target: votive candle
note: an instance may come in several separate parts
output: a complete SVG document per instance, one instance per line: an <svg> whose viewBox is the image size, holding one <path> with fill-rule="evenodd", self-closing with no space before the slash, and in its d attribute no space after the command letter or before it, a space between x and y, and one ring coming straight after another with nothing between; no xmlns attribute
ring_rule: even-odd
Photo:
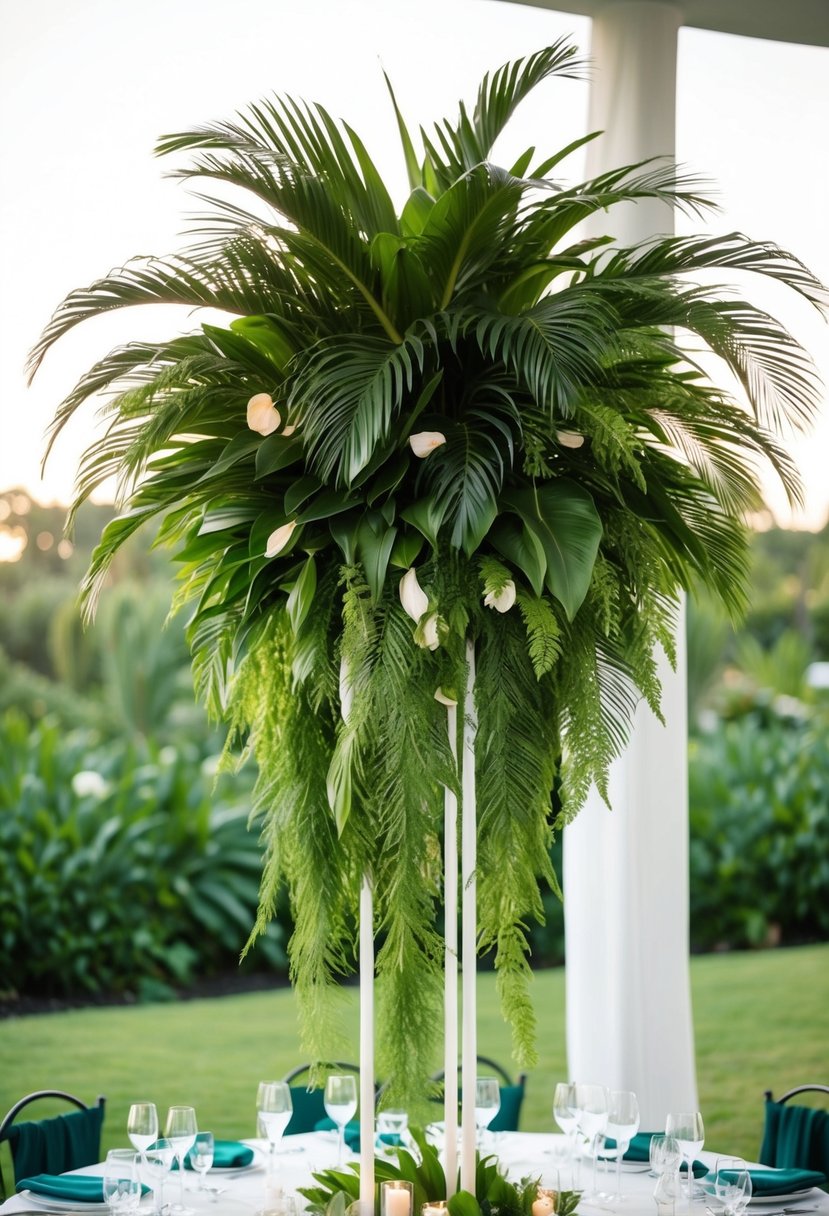
<svg viewBox="0 0 829 1216"><path fill-rule="evenodd" d="M381 1190L381 1216L412 1216L413 1208L413 1183L401 1180L383 1182Z"/></svg>

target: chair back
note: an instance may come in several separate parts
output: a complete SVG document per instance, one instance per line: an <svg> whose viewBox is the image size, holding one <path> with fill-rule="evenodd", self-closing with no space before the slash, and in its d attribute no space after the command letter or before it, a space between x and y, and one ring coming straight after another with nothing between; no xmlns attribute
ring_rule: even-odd
<svg viewBox="0 0 829 1216"><path fill-rule="evenodd" d="M64 1091L40 1090L25 1096L10 1109L0 1123L0 1143L7 1141L11 1152L15 1185L24 1178L41 1173L60 1173L100 1162L100 1144L105 1102L104 1097L99 1097L95 1106L89 1107L80 1099ZM32 1103L48 1098L60 1099L76 1109L70 1112L38 1120L16 1120L19 1113ZM0 1187L5 1196L5 1184L0 1170Z"/></svg>
<svg viewBox="0 0 829 1216"><path fill-rule="evenodd" d="M829 1096L829 1086L816 1084L796 1087L774 1101L771 1091L766 1091L765 1118L763 1138L758 1159L760 1163L775 1168L799 1168L819 1171L829 1176L829 1110L788 1101L799 1094L814 1093Z"/></svg>
<svg viewBox="0 0 829 1216"><path fill-rule="evenodd" d="M515 1083L505 1068L493 1059L479 1055L477 1059L478 1066L482 1065L497 1076L499 1082L500 1106L497 1114L489 1125L489 1131L517 1131L519 1127L520 1115L525 1093L526 1075L521 1073ZM440 1082L444 1080L444 1069L432 1075L432 1081ZM433 1100L443 1102L442 1094ZM458 1096L461 1098L461 1089Z"/></svg>
<svg viewBox="0 0 829 1216"><path fill-rule="evenodd" d="M283 1079L290 1086L293 1110L292 1117L285 1130L285 1135L290 1135L313 1131L319 1123L327 1118L324 1104L324 1088L309 1088L305 1085L293 1083L310 1073L311 1064L303 1064L290 1071ZM359 1075L359 1066L343 1062L335 1062L332 1066L332 1071Z"/></svg>

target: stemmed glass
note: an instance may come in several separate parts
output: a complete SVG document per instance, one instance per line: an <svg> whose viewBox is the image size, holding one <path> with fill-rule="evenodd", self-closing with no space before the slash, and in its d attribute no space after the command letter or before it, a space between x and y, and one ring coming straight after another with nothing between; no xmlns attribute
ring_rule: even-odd
<svg viewBox="0 0 829 1216"><path fill-rule="evenodd" d="M499 1082L495 1077L476 1077L475 1120L478 1133L478 1140L479 1146L483 1145L485 1132L498 1113L501 1103Z"/></svg>
<svg viewBox="0 0 829 1216"><path fill-rule="evenodd" d="M161 1216L164 1208L163 1197L164 1182L171 1168L174 1157L174 1149L171 1141L167 1139L158 1139L145 1150L143 1157L144 1166L153 1185L154 1202L153 1216Z"/></svg>
<svg viewBox="0 0 829 1216"><path fill-rule="evenodd" d="M134 1147L143 1157L147 1148L158 1138L159 1126L157 1110L154 1103L135 1103L130 1106L127 1123L127 1135Z"/></svg>
<svg viewBox="0 0 829 1216"><path fill-rule="evenodd" d="M752 1185L751 1176L744 1160L739 1158L719 1158L716 1163L714 1182L715 1194L723 1205L725 1216L741 1216L752 1197Z"/></svg>
<svg viewBox="0 0 829 1216"><path fill-rule="evenodd" d="M574 1094L575 1086L571 1083L558 1082L555 1088L553 1106L553 1113L555 1121L566 1138L571 1177L572 1188L577 1189L577 1180L576 1176L578 1161L576 1150L577 1120L574 1110L575 1098Z"/></svg>
<svg viewBox="0 0 829 1216"><path fill-rule="evenodd" d="M574 1088L574 1104L573 1111L576 1117L578 1130L584 1139L590 1146L592 1161L590 1196L597 1195L597 1160L600 1140L605 1134L608 1118L608 1092L604 1086L576 1084Z"/></svg>
<svg viewBox="0 0 829 1216"><path fill-rule="evenodd" d="M355 1077L349 1073L345 1075L332 1075L327 1078L324 1097L324 1104L326 1112L338 1128L338 1166L342 1166L344 1157L345 1143L344 1133L346 1124L351 1120L357 1110L357 1094Z"/></svg>
<svg viewBox="0 0 829 1216"><path fill-rule="evenodd" d="M191 1211L184 1202L184 1181L185 1159L193 1145L198 1131L194 1108L187 1106L173 1106L168 1109L165 1127L165 1136L172 1144L175 1156L178 1160L179 1170L179 1202L170 1209L181 1216Z"/></svg>
<svg viewBox="0 0 829 1216"><path fill-rule="evenodd" d="M288 1083L280 1081L260 1082L257 1095L257 1108L259 1125L269 1142L269 1172L272 1177L274 1172L276 1150L291 1119L293 1111L290 1087Z"/></svg>
<svg viewBox="0 0 829 1216"><path fill-rule="evenodd" d="M621 1186L621 1162L640 1126L640 1114L636 1094L630 1091L610 1091L608 1097L608 1116L605 1135L616 1140L615 1158L616 1162L616 1176L615 1193L612 1197L615 1202L622 1201Z"/></svg>
<svg viewBox="0 0 829 1216"><path fill-rule="evenodd" d="M137 1167L138 1155L132 1150L117 1149L108 1151L104 1167L103 1182L103 1196L110 1213L131 1213L137 1211L141 1195Z"/></svg>
<svg viewBox="0 0 829 1216"><path fill-rule="evenodd" d="M189 1154L189 1160L193 1169L198 1175L199 1180L197 1186L197 1191L204 1191L206 1174L213 1165L214 1153L214 1135L210 1132L200 1132L196 1134L194 1142Z"/></svg>
<svg viewBox="0 0 829 1216"><path fill-rule="evenodd" d="M677 1140L672 1136L664 1134L654 1134L651 1138L649 1149L649 1156L651 1172L654 1176L660 1177L665 1173L677 1173L683 1158Z"/></svg>
<svg viewBox="0 0 829 1216"><path fill-rule="evenodd" d="M687 1198L689 1206L692 1200L694 1183L693 1176L693 1161L704 1145L704 1127L701 1113L697 1111L669 1114L666 1121L666 1134L676 1139L683 1159L687 1164L688 1173L687 1184Z"/></svg>

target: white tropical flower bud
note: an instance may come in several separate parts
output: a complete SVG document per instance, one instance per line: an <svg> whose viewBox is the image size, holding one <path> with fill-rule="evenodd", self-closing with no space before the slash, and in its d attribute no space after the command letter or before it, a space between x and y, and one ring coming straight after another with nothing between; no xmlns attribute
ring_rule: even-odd
<svg viewBox="0 0 829 1216"><path fill-rule="evenodd" d="M578 449L584 444L585 438L583 434L577 432L564 430L556 430L556 438L561 446L572 449Z"/></svg>
<svg viewBox="0 0 829 1216"><path fill-rule="evenodd" d="M428 609L429 603L428 598L420 586L417 577L415 567L410 567L400 580L399 589L400 601L405 611L416 624Z"/></svg>
<svg viewBox="0 0 829 1216"><path fill-rule="evenodd" d="M419 645L432 651L436 650L440 644L438 625L439 618L437 612L433 612L426 619L420 628L420 632L422 640L417 641Z"/></svg>
<svg viewBox="0 0 829 1216"><path fill-rule="evenodd" d="M410 435L408 442L415 456L422 459L427 457L437 448L446 443L446 437L443 433L435 431L425 431Z"/></svg>
<svg viewBox="0 0 829 1216"><path fill-rule="evenodd" d="M280 425L281 417L270 395L266 393L260 393L251 397L247 405L247 424L250 429L264 436L272 434Z"/></svg>
<svg viewBox="0 0 829 1216"><path fill-rule="evenodd" d="M99 772L92 770L81 770L73 775L71 782L73 792L77 798L91 797L99 800L105 797L109 791L109 784Z"/></svg>
<svg viewBox="0 0 829 1216"><path fill-rule="evenodd" d="M434 698L441 704L447 707L456 707L458 703L456 699L446 694L440 686L435 691Z"/></svg>
<svg viewBox="0 0 829 1216"><path fill-rule="evenodd" d="M513 580L508 580L500 592L491 591L484 598L484 605L494 609L503 614L510 610L515 603L516 599L516 588Z"/></svg>
<svg viewBox="0 0 829 1216"><path fill-rule="evenodd" d="M278 555L287 545L298 522L294 520L281 526L271 533L268 538L265 553L266 558L272 558Z"/></svg>

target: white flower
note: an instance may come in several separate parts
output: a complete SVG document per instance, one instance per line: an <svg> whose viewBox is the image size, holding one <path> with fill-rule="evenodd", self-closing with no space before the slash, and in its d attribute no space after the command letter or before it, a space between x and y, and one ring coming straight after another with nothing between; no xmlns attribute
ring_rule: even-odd
<svg viewBox="0 0 829 1216"><path fill-rule="evenodd" d="M270 435L279 427L281 420L279 412L275 409L273 401L270 395L266 393L259 393L250 398L247 405L247 424L250 429L264 436Z"/></svg>
<svg viewBox="0 0 829 1216"><path fill-rule="evenodd" d="M399 589L400 601L405 611L416 624L428 609L429 604L428 597L419 585L415 568L411 566L400 580Z"/></svg>
<svg viewBox="0 0 829 1216"><path fill-rule="evenodd" d="M556 430L556 436L557 440L561 446L572 449L578 449L585 443L585 436L578 432L563 430Z"/></svg>
<svg viewBox="0 0 829 1216"><path fill-rule="evenodd" d="M516 600L516 589L513 580L508 580L500 592L490 591L484 598L484 605L490 608L494 608L500 613L505 613L510 610Z"/></svg>
<svg viewBox="0 0 829 1216"><path fill-rule="evenodd" d="M441 704L447 707L456 707L458 703L457 700L446 694L440 686L435 691L434 698Z"/></svg>
<svg viewBox="0 0 829 1216"><path fill-rule="evenodd" d="M408 442L415 456L419 458L425 458L438 447L446 443L446 438L443 433L435 431L425 431L410 435Z"/></svg>
<svg viewBox="0 0 829 1216"><path fill-rule="evenodd" d="M438 625L439 617L437 612L432 612L425 620L417 632L421 636L416 638L418 644L423 648L427 648L431 651L435 650L440 646L440 640L438 630Z"/></svg>
<svg viewBox="0 0 829 1216"><path fill-rule="evenodd" d="M295 520L281 526L271 533L268 538L265 553L266 558L272 558L276 556L286 547L289 542L294 530L297 525L297 521Z"/></svg>
<svg viewBox="0 0 829 1216"><path fill-rule="evenodd" d="M99 772L92 770L82 770L73 775L71 783L73 792L77 798L92 797L98 799L104 798L109 793L109 784Z"/></svg>

